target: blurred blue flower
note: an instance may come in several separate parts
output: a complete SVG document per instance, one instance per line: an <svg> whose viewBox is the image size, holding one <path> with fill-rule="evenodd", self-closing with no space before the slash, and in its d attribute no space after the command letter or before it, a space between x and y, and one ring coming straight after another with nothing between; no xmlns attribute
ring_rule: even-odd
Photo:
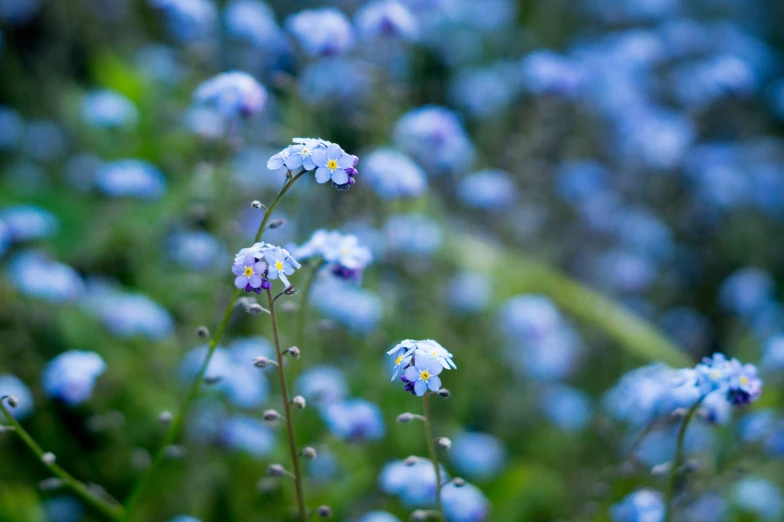
<svg viewBox="0 0 784 522"><path fill-rule="evenodd" d="M464 313L476 313L486 309L492 296L492 282L488 276L478 273L470 271L464 271L451 278L446 289L446 299L452 309Z"/></svg>
<svg viewBox="0 0 784 522"><path fill-rule="evenodd" d="M7 207L0 210L0 220L5 224L7 232L13 242L33 241L48 238L56 235L59 229L59 220L54 214L47 210L33 205L15 205L17 206Z"/></svg>
<svg viewBox="0 0 784 522"><path fill-rule="evenodd" d="M167 85L176 85L180 81L184 74L183 68L178 60L176 52L173 48L161 44L151 43L143 46L136 53L134 61L136 65L146 77Z"/></svg>
<svg viewBox="0 0 784 522"><path fill-rule="evenodd" d="M558 167L555 180L555 189L559 196L564 200L570 203L579 203L609 188L610 179L606 168L598 162L591 160L567 160Z"/></svg>
<svg viewBox="0 0 784 522"><path fill-rule="evenodd" d="M428 185L424 174L418 165L406 155L393 149L383 148L374 151L365 158L363 172L364 179L379 196L385 199L408 198L418 197L427 191Z"/></svg>
<svg viewBox="0 0 784 522"><path fill-rule="evenodd" d="M214 4L208 0L148 0L149 6L161 10L165 17L168 29L173 37L180 42L202 42L212 36L217 24L218 14Z"/></svg>
<svg viewBox="0 0 784 522"><path fill-rule="evenodd" d="M731 495L733 503L742 511L754 514L764 520L771 521L781 520L784 515L784 500L778 487L764 478L756 476L749 476L743 478L733 486Z"/></svg>
<svg viewBox="0 0 784 522"><path fill-rule="evenodd" d="M784 334L780 334L772 337L767 340L764 345L763 350L761 367L766 371L773 372L779 372L784 371Z"/></svg>
<svg viewBox="0 0 784 522"><path fill-rule="evenodd" d="M624 497L619 503L612 506L610 510L611 518L613 522L661 522L664 520L665 506L660 493L656 491L648 489L640 489Z"/></svg>
<svg viewBox="0 0 784 522"><path fill-rule="evenodd" d="M473 173L461 179L457 187L457 197L465 204L471 207L486 210L501 210L511 207L517 199L517 187L507 172L496 169L488 169Z"/></svg>
<svg viewBox="0 0 784 522"><path fill-rule="evenodd" d="M737 425L742 439L746 442L754 443L762 441L768 437L772 432L775 426L776 420L776 411L769 409L763 409L750 412L740 419Z"/></svg>
<svg viewBox="0 0 784 522"><path fill-rule="evenodd" d="M359 519L358 522L401 522L400 519L389 513L384 511L373 511L366 514Z"/></svg>
<svg viewBox="0 0 784 522"><path fill-rule="evenodd" d="M761 268L753 267L747 267L735 271L723 281L720 288L719 299L722 306L725 310L736 313L748 318L764 304L773 297L774 289L774 282L770 274Z"/></svg>
<svg viewBox="0 0 784 522"><path fill-rule="evenodd" d="M347 388L345 376L339 368L330 366L315 366L303 372L297 379L295 389L307 400L314 403L324 405L334 402L343 400L347 393Z"/></svg>
<svg viewBox="0 0 784 522"><path fill-rule="evenodd" d="M132 159L124 159L104 164L97 172L95 181L97 189L109 197L126 197L152 200L161 198L166 191L166 180L158 168L144 160Z"/></svg>
<svg viewBox="0 0 784 522"><path fill-rule="evenodd" d="M61 495L51 498L47 498L44 502L43 508L46 513L46 517L47 522L80 522L84 520L84 508L80 501L74 497L65 495Z"/></svg>
<svg viewBox="0 0 784 522"><path fill-rule="evenodd" d="M407 6L397 0L374 0L364 4L356 13L356 25L360 36L366 39L397 38L408 41L416 40L419 32L417 19Z"/></svg>
<svg viewBox="0 0 784 522"><path fill-rule="evenodd" d="M638 444L634 454L634 459L650 467L671 461L676 447L677 432L679 427L674 425L661 429L655 429L648 432ZM684 440L684 450L687 455L699 453L712 453L716 447L716 433L712 426L694 422L689 425ZM637 432L633 436L639 436Z"/></svg>
<svg viewBox="0 0 784 522"><path fill-rule="evenodd" d="M29 251L16 254L7 265L6 272L13 286L22 294L54 303L72 302L78 299L84 292L84 283L81 277L73 268L49 259L37 252Z"/></svg>
<svg viewBox="0 0 784 522"><path fill-rule="evenodd" d="M61 354L50 361L44 369L42 376L44 391L49 397L58 398L70 406L76 406L86 401L92 396L96 381L106 370L106 365L101 356L94 352L72 350Z"/></svg>
<svg viewBox="0 0 784 522"><path fill-rule="evenodd" d="M308 241L296 249L295 254L298 259L304 260L316 257L320 259L325 271L343 280L357 282L361 281L363 271L371 262L373 258L371 250L360 242L358 238L352 234L345 235L337 231L329 231L319 228Z"/></svg>
<svg viewBox="0 0 784 522"><path fill-rule="evenodd" d="M471 117L480 119L498 116L511 105L519 90L519 83L515 77L516 69L510 63L500 62L485 68L468 68L459 70L450 83L449 94L457 106Z"/></svg>
<svg viewBox="0 0 784 522"><path fill-rule="evenodd" d="M349 399L340 401L330 402L320 408L321 415L329 431L336 437L342 440L360 441L381 439L385 434L385 425L382 412L378 406L363 399Z"/></svg>
<svg viewBox="0 0 784 522"><path fill-rule="evenodd" d="M474 146L456 115L443 107L428 105L409 111L400 118L395 126L394 137L395 143L429 171L433 173L456 172L470 168L475 158Z"/></svg>
<svg viewBox="0 0 784 522"><path fill-rule="evenodd" d="M583 81L583 73L578 64L569 58L546 49L534 51L524 57L521 62L522 83L526 90L535 95L542 95L547 94L568 97L572 97L579 94Z"/></svg>
<svg viewBox="0 0 784 522"><path fill-rule="evenodd" d="M38 14L40 7L40 0L3 0L0 4L0 18L13 24L23 24L29 21Z"/></svg>
<svg viewBox="0 0 784 522"><path fill-rule="evenodd" d="M704 109L709 105L724 97L747 97L753 94L757 87L758 81L750 67L736 56L719 55L700 62L681 65L672 72L673 91L678 102L687 109L700 110Z"/></svg>
<svg viewBox="0 0 784 522"><path fill-rule="evenodd" d="M301 97L307 103L314 106L333 104L342 104L340 109L348 111L355 107L361 107L371 94L372 86L372 75L371 64L360 60L340 57L326 57L312 62L305 66L299 76L298 87Z"/></svg>
<svg viewBox="0 0 784 522"><path fill-rule="evenodd" d="M693 185L693 189L699 202L721 209L728 209L747 203L750 196L750 189L748 177L741 162L741 152L736 143L708 143L692 148L685 159L684 168L686 176Z"/></svg>
<svg viewBox="0 0 784 522"><path fill-rule="evenodd" d="M444 485L441 491L441 498L444 515L449 522L481 522L489 520L491 504L482 492L474 485L467 483L458 487L453 483L449 483Z"/></svg>
<svg viewBox="0 0 784 522"><path fill-rule="evenodd" d="M9 107L0 105L0 151L6 151L13 150L19 143L24 132L24 123L17 111Z"/></svg>
<svg viewBox="0 0 784 522"><path fill-rule="evenodd" d="M430 256L441 248L443 240L443 233L441 227L437 221L423 214L410 213L408 214L398 214L390 216L384 226L384 230L389 251L394 254L412 256Z"/></svg>
<svg viewBox="0 0 784 522"><path fill-rule="evenodd" d="M443 369L442 365L438 361L428 358L418 357L406 369L402 379L407 383L406 391L411 391L418 396L422 396L429 390L432 392L438 392L441 387L441 380L439 376ZM409 386L413 389L409 390Z"/></svg>
<svg viewBox="0 0 784 522"><path fill-rule="evenodd" d="M311 298L314 305L322 314L354 332L360 334L366 334L376 329L383 315L382 301L376 294L371 291L360 288L355 285L340 281L334 278L322 278L314 283L311 292Z"/></svg>
<svg viewBox="0 0 784 522"><path fill-rule="evenodd" d="M189 108L184 114L184 122L188 129L196 135L205 140L217 140L221 138L226 134L227 124L226 120L219 110L213 107L205 106L194 106Z"/></svg>
<svg viewBox="0 0 784 522"><path fill-rule="evenodd" d="M591 398L584 392L576 388L564 385L550 385L542 388L542 396L540 407L544 415L555 425L561 429L570 432L583 430L591 420L593 414L592 409Z"/></svg>
<svg viewBox="0 0 784 522"><path fill-rule="evenodd" d="M379 484L384 493L399 497L405 506L410 508L417 507L429 507L435 505L436 475L432 463L427 459L416 459L412 465L403 461L394 461L386 465L379 476ZM445 470L441 469L442 482L448 480L448 475Z"/></svg>
<svg viewBox="0 0 784 522"><path fill-rule="evenodd" d="M88 294L85 300L85 306L114 334L122 338L128 338L142 336L152 340L162 340L174 333L174 321L169 311L160 304L154 301L145 295L136 293L125 293L117 289L111 290L97 287L91 283L88 287Z"/></svg>
<svg viewBox="0 0 784 522"><path fill-rule="evenodd" d="M184 230L171 233L167 239L167 251L170 259L179 266L187 269L201 271L215 268L226 256L226 250L222 242L208 232L196 230L188 231Z"/></svg>
<svg viewBox="0 0 784 522"><path fill-rule="evenodd" d="M274 434L262 420L252 417L241 415L234 415L223 423L221 427L220 439L227 447L241 451L255 457L264 457L268 455L273 451L275 444L275 438Z"/></svg>
<svg viewBox="0 0 784 522"><path fill-rule="evenodd" d="M270 51L280 47L283 37L282 29L277 24L274 13L268 4L259 0L232 0L224 9L223 17L229 36L244 41L258 48Z"/></svg>
<svg viewBox="0 0 784 522"><path fill-rule="evenodd" d="M652 284L657 274L656 268L648 258L622 249L614 249L601 255L596 261L596 278L607 287L630 293L644 291Z"/></svg>
<svg viewBox="0 0 784 522"><path fill-rule="evenodd" d="M56 160L60 158L65 154L67 145L65 136L59 125L53 121L47 120L35 120L27 123L24 129L23 146L25 153L32 159L36 161L48 162Z"/></svg>
<svg viewBox="0 0 784 522"><path fill-rule="evenodd" d="M507 464L507 452L501 440L491 434L479 432L466 432L452 438L452 445L449 456L456 470L463 475L472 479L481 481L491 479L499 475Z"/></svg>
<svg viewBox="0 0 784 522"><path fill-rule="evenodd" d="M288 251L276 246L272 246L263 252L264 258L267 262L268 276L270 280L280 279L284 284L286 288L292 286L286 277L292 274L302 266L290 255Z"/></svg>
<svg viewBox="0 0 784 522"><path fill-rule="evenodd" d="M187 515L179 515L172 519L167 522L202 522L201 520L195 517Z"/></svg>
<svg viewBox="0 0 784 522"><path fill-rule="evenodd" d="M96 174L103 164L102 160L90 153L81 153L72 156L68 161L66 167L66 177L71 187L80 192L88 192L94 187Z"/></svg>
<svg viewBox="0 0 784 522"><path fill-rule="evenodd" d="M91 91L82 98L81 107L82 118L89 125L102 128L114 128L135 124L138 119L138 112L134 104L125 96L115 91L107 89Z"/></svg>
<svg viewBox="0 0 784 522"><path fill-rule="evenodd" d="M733 405L744 405L756 401L762 391L763 381L757 377L757 368L751 364L743 364L735 358L727 359L722 353L714 353L712 357L703 358L702 362L696 366L693 372L694 386L703 394L716 390L722 392Z"/></svg>
<svg viewBox="0 0 784 522"><path fill-rule="evenodd" d="M268 266L266 262L258 260L256 256L251 252L247 252L242 260L234 263L231 270L235 277L234 285L237 289L246 291L246 293L254 292L259 295L263 289L268 291L272 285L266 277ZM264 255L260 251L259 255Z"/></svg>
<svg viewBox="0 0 784 522"><path fill-rule="evenodd" d="M659 170L668 170L679 166L694 140L696 133L693 122L686 115L658 107L648 106L646 107L631 107L615 121L615 135L618 141L613 143L613 151L620 151L621 158L634 164L638 164Z"/></svg>
<svg viewBox="0 0 784 522"><path fill-rule="evenodd" d="M688 520L691 522L723 522L727 520L728 510L728 503L723 496L717 493L709 492L703 494L684 510L684 520Z"/></svg>
<svg viewBox="0 0 784 522"><path fill-rule="evenodd" d="M14 418L18 420L22 420L33 412L34 406L34 402L32 394L27 386L18 378L11 374L8 373L4 374L0 374L0 397L7 396L15 396L18 400L18 404L15 408L9 407L8 403L3 404L11 413Z"/></svg>
<svg viewBox="0 0 784 522"><path fill-rule="evenodd" d="M267 161L273 154L271 150L252 147L246 147L237 153L231 165L231 173L232 179L239 188L243 190L257 189L273 189L277 190L284 185L286 178L286 170L269 172L265 165Z"/></svg>
<svg viewBox="0 0 784 522"><path fill-rule="evenodd" d="M316 9L304 10L288 18L286 24L288 29L295 37L307 55L312 56L326 56L342 54L348 51L354 45L354 33L349 20L341 11L333 7L325 7Z"/></svg>
<svg viewBox="0 0 784 522"><path fill-rule="evenodd" d="M193 98L196 103L215 106L226 119L238 116L248 117L258 113L264 108L268 98L267 90L249 74L241 71L231 71L221 73L199 85L194 92Z"/></svg>
<svg viewBox="0 0 784 522"><path fill-rule="evenodd" d="M316 459L308 461L306 465L308 474L310 478L316 481L328 484L335 480L340 470L339 459L328 447L318 447L318 455Z"/></svg>

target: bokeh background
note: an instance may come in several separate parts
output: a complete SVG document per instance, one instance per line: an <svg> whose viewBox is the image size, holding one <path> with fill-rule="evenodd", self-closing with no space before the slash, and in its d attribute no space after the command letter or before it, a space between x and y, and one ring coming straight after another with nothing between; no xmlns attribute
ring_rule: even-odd
<svg viewBox="0 0 784 522"><path fill-rule="evenodd" d="M285 177L266 168L266 160L297 136L322 137L361 157L356 187L341 193L304 175L272 216L287 220L264 239L282 245L302 244L320 227L356 234L375 254L360 285L339 284L321 273L312 289L301 359L287 366L292 389L310 402L296 417L299 442L317 447L320 456L308 466L308 503L332 506L336 520L357 521L370 511L385 510L402 520L428 498L418 477L404 476L395 461L427 453L420 424L395 425L398 413L420 411L421 403L390 381L385 351L402 339L436 339L454 354L458 369L441 375L452 398L434 402L435 432L453 441L441 459L448 473L469 480L481 493L449 517L457 521L608 521L625 495L643 487L661 490L665 480L649 471L672 457L675 425L665 419L641 434L667 403L651 362L682 368L718 350L759 365L766 384L761 402L737 413L720 403L688 431L687 450L697 465L681 504L683 521L784 520L784 433L780 380L784 367L784 168L781 3L771 0L402 0L398 3L230 0L0 0L0 393L20 396L17 419L72 474L124 499L164 436L159 412L178 409L203 342L194 333L201 324L215 330L232 289L231 256L251 242L262 216L249 202L271 202ZM285 521L294 502L291 484L263 480L268 464L289 461L281 428L260 421L262 410L280 405L275 374L252 367L252 356L272 354L270 320L235 310L212 374L223 379L205 388L181 438L183 453L167 462L142 503L147 521L166 521L184 513L206 521ZM16 522L100 520L68 492L40 486L48 474L12 433L0 433L0 521ZM261 112L245 118L193 100L197 85L228 69L253 74L270 95ZM76 371L79 390L64 391L55 357L73 350L95 352L105 361L105 372ZM300 295L284 299L280 319L284 345L295 342ZM301 18L303 9L337 8L325 17ZM291 276L293 285L305 285L308 269Z"/></svg>

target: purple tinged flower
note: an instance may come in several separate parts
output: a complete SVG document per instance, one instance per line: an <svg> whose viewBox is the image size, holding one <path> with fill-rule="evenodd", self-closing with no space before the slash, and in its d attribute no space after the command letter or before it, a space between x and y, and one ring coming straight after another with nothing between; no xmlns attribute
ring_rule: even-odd
<svg viewBox="0 0 784 522"><path fill-rule="evenodd" d="M267 162L267 168L270 170L278 170L285 167L288 171L295 171L303 166L303 156L301 153L303 146L301 145L289 145L278 153L272 156Z"/></svg>
<svg viewBox="0 0 784 522"><path fill-rule="evenodd" d="M763 382L757 375L758 373L757 368L752 364L742 364L736 359L730 360L730 367L731 375L728 382L729 388L727 397L731 404L736 405L743 405L748 404L756 400L761 394Z"/></svg>
<svg viewBox="0 0 784 522"><path fill-rule="evenodd" d="M538 95L545 94L551 94L569 97L577 94L583 83L583 74L576 63L565 57L548 50L537 50L526 56L522 61L521 65L524 85L531 92Z"/></svg>
<svg viewBox="0 0 784 522"><path fill-rule="evenodd" d="M382 413L378 406L362 399L351 399L330 403L324 406L321 411L322 416L330 432L337 437L344 440L376 440L382 438L385 433L385 425Z"/></svg>
<svg viewBox="0 0 784 522"><path fill-rule="evenodd" d="M441 380L438 376L444 368L440 364L437 360L423 358L421 361L416 361L415 366L409 366L406 370L404 376L407 382L414 382L414 391L417 396L423 396L428 389L436 393L441 388Z"/></svg>
<svg viewBox="0 0 784 522"><path fill-rule="evenodd" d="M394 359L393 375L390 381L394 381L398 376L401 370L407 367L413 357L416 346L416 342L412 340L404 340L386 353L389 355L393 355Z"/></svg>
<svg viewBox="0 0 784 522"><path fill-rule="evenodd" d="M231 71L219 74L213 78L199 85L194 93L194 100L198 103L215 105L227 119L237 115L250 116L260 112L265 106L268 96L266 89L247 73L239 71Z"/></svg>
<svg viewBox="0 0 784 522"><path fill-rule="evenodd" d="M265 251L264 256L268 264L268 275L269 279L279 279L284 283L287 288L291 286L286 276L291 275L302 266L284 249L276 246Z"/></svg>
<svg viewBox="0 0 784 522"><path fill-rule="evenodd" d="M331 180L338 185L343 185L349 183L349 174L346 169L354 167L354 157L347 154L337 144L332 144L325 149L318 149L313 152L313 161L317 167L315 175L317 182L321 184Z"/></svg>
<svg viewBox="0 0 784 522"><path fill-rule="evenodd" d="M354 40L352 28L349 20L341 11L333 7L327 7L318 9L304 10L290 17L287 21L288 28L299 42L306 54L310 56L326 56L343 54L353 46Z"/></svg>
<svg viewBox="0 0 784 522"><path fill-rule="evenodd" d="M356 14L356 25L361 36L366 39L395 38L408 41L415 41L418 35L418 25L417 20L407 6L396 0L378 0L364 5Z"/></svg>
<svg viewBox="0 0 784 522"><path fill-rule="evenodd" d="M282 32L275 19L274 13L268 4L258 0L233 0L225 7L223 16L228 34L234 38L245 41L255 47L270 51L280 48L283 44L283 37Z"/></svg>
<svg viewBox="0 0 784 522"><path fill-rule="evenodd" d="M248 251L241 263L235 263L232 267L232 272L236 277L234 283L236 288L243 289L247 292L253 291L258 294L264 286L264 274L267 269L267 264L262 261L257 261L255 256Z"/></svg>
<svg viewBox="0 0 784 522"><path fill-rule="evenodd" d="M182 42L198 41L208 38L215 28L218 16L215 6L208 0L149 0L150 6L161 10L165 16L168 27L174 38Z"/></svg>
<svg viewBox="0 0 784 522"><path fill-rule="evenodd" d="M48 363L43 373L44 390L48 396L60 399L70 406L75 406L89 399L92 395L96 379L105 372L106 365L102 358L95 352L73 350L61 354Z"/></svg>
<svg viewBox="0 0 784 522"><path fill-rule="evenodd" d="M482 522L489 519L491 504L479 488L469 483L459 486L453 483L444 484L441 494L444 514L450 522Z"/></svg>

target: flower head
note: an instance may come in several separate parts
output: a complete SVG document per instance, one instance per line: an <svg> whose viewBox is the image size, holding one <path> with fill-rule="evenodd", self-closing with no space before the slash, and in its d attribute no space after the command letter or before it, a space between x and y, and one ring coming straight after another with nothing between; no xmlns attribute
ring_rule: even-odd
<svg viewBox="0 0 784 522"><path fill-rule="evenodd" d="M457 369L452 359L452 354L435 341L430 339L421 341L404 340L386 353L392 356L394 363L392 381L403 371L402 381L406 383L405 390L421 397L428 390L436 392L441 388L441 381L439 375L443 369Z"/></svg>
<svg viewBox="0 0 784 522"><path fill-rule="evenodd" d="M293 274L295 270L299 269L301 266L286 250L276 246L267 249L263 254L268 264L268 275L270 279L280 279L287 287L291 286L286 276Z"/></svg>
<svg viewBox="0 0 784 522"><path fill-rule="evenodd" d="M105 372L106 365L101 356L94 352L73 350L61 354L47 364L43 373L44 389L47 395L58 398L71 406L80 404L91 397L97 378Z"/></svg>
<svg viewBox="0 0 784 522"><path fill-rule="evenodd" d="M717 353L710 358L705 358L702 363L698 364L694 370L695 384L703 395L718 390L726 394L727 399L734 405L744 405L755 401L761 393L763 383L757 374L757 368L751 364L743 364L735 358L728 360L723 354Z"/></svg>
<svg viewBox="0 0 784 522"><path fill-rule="evenodd" d="M297 249L295 253L298 259L305 259L315 257L321 257L330 273L344 280L360 282L363 269L372 261L372 254L369 248L361 244L358 238L352 234L345 235L337 231L329 231L320 228L313 235L310 240Z"/></svg>
<svg viewBox="0 0 784 522"><path fill-rule="evenodd" d="M318 9L304 10L290 17L287 21L288 28L294 35L306 53L311 56L325 56L343 54L353 46L354 40L352 28L349 20L341 11L333 7L327 7Z"/></svg>
<svg viewBox="0 0 784 522"><path fill-rule="evenodd" d="M315 171L316 181L321 184L331 181L332 186L341 191L347 190L356 183L355 177L359 174L355 167L359 161L359 157L348 154L338 145L321 139L305 138L293 138L294 144L287 147L270 158L267 163L268 170L278 171L284 168L289 172L298 173L302 171Z"/></svg>
<svg viewBox="0 0 784 522"><path fill-rule="evenodd" d="M243 289L247 292L254 292L259 294L262 288L269 289L271 286L269 282L265 277L265 273L267 269L267 263L257 260L253 253L248 252L240 263L235 263L232 267L232 272L237 276L234 283L236 288Z"/></svg>
<svg viewBox="0 0 784 522"><path fill-rule="evenodd" d="M324 183L330 180L336 185L340 186L353 183L352 177L347 169L352 169L355 165L355 157L345 153L341 147L335 144L331 144L325 149L319 148L313 152L313 160L317 168L315 174L317 183Z"/></svg>
<svg viewBox="0 0 784 522"><path fill-rule="evenodd" d="M83 98L81 108L82 116L86 123L94 127L113 128L135 124L138 119L138 111L132 102L122 94L107 89L90 92Z"/></svg>
<svg viewBox="0 0 784 522"><path fill-rule="evenodd" d="M413 383L413 391L418 396L424 395L427 390L437 392L441 386L441 381L439 375L443 369L440 363L436 360L423 357L407 368L404 374L404 380L408 383L407 387Z"/></svg>
<svg viewBox="0 0 784 522"><path fill-rule="evenodd" d="M247 73L239 71L232 71L219 74L213 78L199 85L193 95L196 102L204 104L212 104L218 108L225 118L229 118L237 115L250 116L260 112L264 107L268 97L266 89Z"/></svg>

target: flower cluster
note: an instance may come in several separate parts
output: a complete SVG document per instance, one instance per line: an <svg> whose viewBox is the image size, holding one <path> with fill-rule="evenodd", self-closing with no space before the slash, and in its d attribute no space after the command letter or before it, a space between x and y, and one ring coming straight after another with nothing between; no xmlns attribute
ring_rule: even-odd
<svg viewBox="0 0 784 522"><path fill-rule="evenodd" d="M356 183L355 177L359 174L355 167L359 161L358 157L347 153L338 145L321 139L303 138L293 138L294 144L287 147L270 158L267 163L268 169L276 171L284 168L292 173L298 173L303 171L315 171L316 181L321 184L331 181L332 186L341 191L347 190Z"/></svg>
<svg viewBox="0 0 784 522"><path fill-rule="evenodd" d="M763 382L757 375L757 368L751 364L742 364L737 358L727 359L723 354L717 353L710 358L706 358L692 370L681 371L685 384L693 384L699 389L701 394L706 395L712 392L719 391L726 394L727 400L734 405L745 405L755 401L761 394Z"/></svg>
<svg viewBox="0 0 784 522"><path fill-rule="evenodd" d="M239 289L260 294L262 289L268 291L271 287L270 280L280 279L288 289L291 285L287 277L292 274L302 266L283 248L263 242L259 242L248 248L241 249L235 257L232 272L235 276L235 286Z"/></svg>
<svg viewBox="0 0 784 522"><path fill-rule="evenodd" d="M351 281L360 282L363 270L372 262L372 253L368 247L361 244L358 238L352 234L345 235L338 231L329 231L320 228L313 235L311 239L298 248L295 253L298 259L303 260L315 257L321 257L331 273L341 279Z"/></svg>
<svg viewBox="0 0 784 522"><path fill-rule="evenodd" d="M394 357L394 365L392 378L393 382L402 371L401 379L405 384L405 390L417 396L423 396L427 391L438 392L441 387L441 380L439 376L443 369L457 369L452 359L452 354L435 341L429 339L420 341L404 340L386 353Z"/></svg>

